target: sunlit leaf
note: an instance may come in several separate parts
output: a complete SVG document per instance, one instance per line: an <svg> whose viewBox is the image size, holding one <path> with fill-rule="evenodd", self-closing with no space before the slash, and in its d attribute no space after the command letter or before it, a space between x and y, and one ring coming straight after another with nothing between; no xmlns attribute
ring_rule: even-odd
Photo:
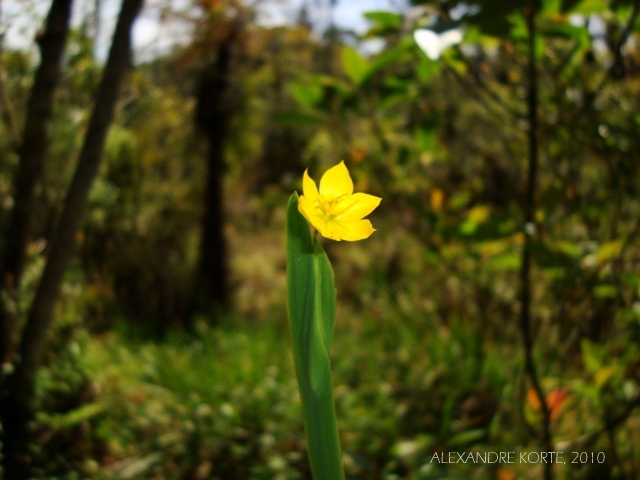
<svg viewBox="0 0 640 480"><path fill-rule="evenodd" d="M603 358L602 353L602 348L600 348L593 343L586 339L581 340L581 346L583 361L587 369L592 373L597 373L602 366L602 362Z"/></svg>
<svg viewBox="0 0 640 480"><path fill-rule="evenodd" d="M399 29L402 25L403 20L403 16L397 13L386 11L370 11L363 14L364 17L374 23L375 23L378 28L391 29Z"/></svg>
<svg viewBox="0 0 640 480"><path fill-rule="evenodd" d="M617 371L615 367L611 366L601 367L595 374L594 379L595 384L598 388L602 388L605 385L616 375Z"/></svg>
<svg viewBox="0 0 640 480"><path fill-rule="evenodd" d="M606 242L601 245L595 254L595 258L598 264L606 263L616 257L619 253L621 249L623 244L622 240L613 240L615 241Z"/></svg>
<svg viewBox="0 0 640 480"><path fill-rule="evenodd" d="M611 298L616 298L617 294L617 289L612 285L604 284L595 286L592 290L594 297L602 299Z"/></svg>
<svg viewBox="0 0 640 480"><path fill-rule="evenodd" d="M599 14L603 13L607 11L609 7L607 0L584 0L579 2L576 6L571 9L571 13L584 15Z"/></svg>
<svg viewBox="0 0 640 480"><path fill-rule="evenodd" d="M583 252L582 248L578 245L574 243L567 241L558 241L555 245L556 250L566 255L575 259L579 258Z"/></svg>
<svg viewBox="0 0 640 480"><path fill-rule="evenodd" d="M491 212L491 207L488 205L477 205L470 209L467 215L468 220L474 223L481 223L485 222L488 218Z"/></svg>
<svg viewBox="0 0 640 480"><path fill-rule="evenodd" d="M551 15L559 13L561 9L562 0L542 0L541 5L542 5L540 13L544 15Z"/></svg>
<svg viewBox="0 0 640 480"><path fill-rule="evenodd" d="M366 78L369 72L369 62L357 52L354 48L347 46L343 46L341 50L341 57L340 55L343 70L354 84L359 86Z"/></svg>
<svg viewBox="0 0 640 480"><path fill-rule="evenodd" d="M430 196L430 200L431 206L434 211L439 212L442 210L443 203L445 198L444 193L441 189L435 188L431 190Z"/></svg>
<svg viewBox="0 0 640 480"><path fill-rule="evenodd" d="M486 264L487 271L516 271L520 269L521 263L521 255L514 253L509 252L503 254L497 255L489 259Z"/></svg>
<svg viewBox="0 0 640 480"><path fill-rule="evenodd" d="M538 32L542 35L548 37L553 37L571 39L580 41L589 39L588 32L584 27L571 25L569 22L548 21L539 21Z"/></svg>
<svg viewBox="0 0 640 480"><path fill-rule="evenodd" d="M321 85L312 83L308 84L293 83L289 87L292 95L299 104L304 107L313 107L319 104L323 98L323 89Z"/></svg>

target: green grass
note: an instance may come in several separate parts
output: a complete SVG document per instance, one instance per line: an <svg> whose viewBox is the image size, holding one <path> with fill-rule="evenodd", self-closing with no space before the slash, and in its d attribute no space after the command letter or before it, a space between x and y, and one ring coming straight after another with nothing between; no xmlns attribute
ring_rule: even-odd
<svg viewBox="0 0 640 480"><path fill-rule="evenodd" d="M289 332L280 324L251 323L235 319L214 330L200 324L196 338L176 333L161 344L132 342L112 333L89 341L84 352L87 368L94 372L93 381L100 385L102 413L95 421L95 427L104 440L109 453L101 469L107 477L121 478L131 469L146 478L161 474L162 478L308 478L299 399L293 370ZM446 329L430 327L419 335L412 326L392 319L338 319L333 358L336 403L349 478L424 478L417 473L438 445L489 439L489 424L466 428L459 404L473 394L500 398L509 373L499 361L478 366L473 338ZM414 471L411 477L397 476L406 471Z"/></svg>
<svg viewBox="0 0 640 480"><path fill-rule="evenodd" d="M270 322L228 317L218 328L209 328L203 320L197 324L194 336L174 331L161 343L152 343L113 332L94 337L75 329L74 337L65 339L40 377L42 412L39 417L39 438L40 478L156 479L310 479L297 385L295 378L289 333L284 317ZM540 451L535 435L524 423L523 414L535 427L535 413L521 407L526 390L521 381L521 361L518 340L480 343L481 330L461 320L445 326L430 318L407 317L387 305L379 314L364 316L348 308L339 309L332 353L334 390L346 474L348 479L465 479L536 478L540 465L439 465L432 462L434 452L461 452ZM588 413L602 408L592 398L579 396L589 384L589 376L564 368L562 378L574 378L567 407L555 423L556 442L571 441L596 428L600 419ZM558 466L558 479L588 478L598 465ZM543 372L547 388L562 386L553 378L563 365L548 364ZM620 442L635 438L633 417L628 426L618 431ZM599 440L591 449L611 453L606 440ZM634 449L618 451L626 460L636 457Z"/></svg>

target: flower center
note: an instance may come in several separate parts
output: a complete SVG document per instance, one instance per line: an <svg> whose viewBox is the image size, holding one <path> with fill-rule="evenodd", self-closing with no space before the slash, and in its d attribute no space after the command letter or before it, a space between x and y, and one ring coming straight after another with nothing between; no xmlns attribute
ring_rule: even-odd
<svg viewBox="0 0 640 480"><path fill-rule="evenodd" d="M316 208L319 210L320 214L324 220L333 220L337 216L342 213L344 209L340 209L340 205L344 199L344 196L341 196L334 199L328 200L321 196L319 196L315 203Z"/></svg>

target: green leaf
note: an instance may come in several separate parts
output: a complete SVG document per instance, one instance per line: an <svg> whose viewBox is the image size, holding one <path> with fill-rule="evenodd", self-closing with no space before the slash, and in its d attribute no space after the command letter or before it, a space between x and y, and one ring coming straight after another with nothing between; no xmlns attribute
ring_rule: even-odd
<svg viewBox="0 0 640 480"><path fill-rule="evenodd" d="M417 145L420 151L429 151L433 149L437 142L437 131L434 129L427 129L417 126L414 133Z"/></svg>
<svg viewBox="0 0 640 480"><path fill-rule="evenodd" d="M562 0L542 0L541 14L548 15L554 15L560 13L561 8Z"/></svg>
<svg viewBox="0 0 640 480"><path fill-rule="evenodd" d="M322 86L318 84L301 84L295 83L289 86L292 95L299 104L304 107L313 107L319 104L323 100L324 94Z"/></svg>
<svg viewBox="0 0 640 480"><path fill-rule="evenodd" d="M425 55L421 55L422 57L416 67L416 71L418 79L423 83L428 84L435 76L441 69L440 63L429 59Z"/></svg>
<svg viewBox="0 0 640 480"><path fill-rule="evenodd" d="M597 387L601 388L607 384L611 380L615 377L618 371L614 366L604 366L595 373L594 377L594 381Z"/></svg>
<svg viewBox="0 0 640 480"><path fill-rule="evenodd" d="M457 193L452 197L450 201L450 205L453 210L458 210L462 208L469 202L471 198L471 194L466 191L462 190Z"/></svg>
<svg viewBox="0 0 640 480"><path fill-rule="evenodd" d="M616 298L617 294L617 289L613 285L605 284L594 286L593 290L593 294L595 298L605 299L610 298Z"/></svg>
<svg viewBox="0 0 640 480"><path fill-rule="evenodd" d="M478 224L483 223L488 219L491 212L491 207L488 205L477 205L472 207L467 214L467 218L468 220Z"/></svg>
<svg viewBox="0 0 640 480"><path fill-rule="evenodd" d="M354 49L347 46L343 46L341 52L341 61L343 69L352 82L356 85L360 86L367 77L369 73L369 62L364 58Z"/></svg>
<svg viewBox="0 0 640 480"><path fill-rule="evenodd" d="M329 90L335 92L343 98L348 98L354 95L354 89L352 85L348 82L342 79L335 77L327 75L317 75L316 78L318 82L325 90L325 91Z"/></svg>
<svg viewBox="0 0 640 480"><path fill-rule="evenodd" d="M290 198L287 209L287 283L288 309L296 373L301 397L308 453L314 480L340 480L344 478L330 372L329 350L332 341L336 310L336 296L332 268L324 250L316 238L312 239L307 222L298 210L298 196L295 192Z"/></svg>
<svg viewBox="0 0 640 480"><path fill-rule="evenodd" d="M409 52L405 50L401 49L392 49L381 53L372 60L369 65L368 69L366 73L366 78L370 77L387 66L391 64L395 64L399 63L404 60L404 58L409 56Z"/></svg>
<svg viewBox="0 0 640 480"><path fill-rule="evenodd" d="M569 22L560 22L555 20L551 21L544 20L539 22L538 29L538 33L546 37L552 37L570 39L581 41L586 38L588 40L588 31L583 27L571 25Z"/></svg>
<svg viewBox="0 0 640 480"><path fill-rule="evenodd" d="M371 24L367 31L361 38L371 39L374 38L383 38L390 35L396 35L402 29L403 17L396 13L384 11L365 12L364 16L371 22Z"/></svg>
<svg viewBox="0 0 640 480"><path fill-rule="evenodd" d="M480 442L484 439L486 439L487 433L485 429L472 429L474 430L469 430L458 433L451 437L446 443L445 447L448 449L453 449L459 447L468 446Z"/></svg>
<svg viewBox="0 0 640 480"><path fill-rule="evenodd" d="M58 429L69 429L104 412L104 408L101 404L95 403L90 403L65 413L58 413L49 415L42 413L39 417L39 421L46 424L54 427Z"/></svg>
<svg viewBox="0 0 640 480"><path fill-rule="evenodd" d="M376 24L376 27L386 29L400 29L402 25L403 19L403 15L387 11L371 11L364 13L364 17L369 20Z"/></svg>
<svg viewBox="0 0 640 480"><path fill-rule="evenodd" d="M489 217L491 210L490 206L486 205L476 205L469 210L466 220L460 224L459 231L464 235L472 235L476 233L480 224L484 223Z"/></svg>
<svg viewBox="0 0 640 480"><path fill-rule="evenodd" d="M585 339L581 341L581 347L583 359L585 366L590 372L594 374L598 372L601 368L603 363L603 355L602 348L600 348L596 345L588 340Z"/></svg>
<svg viewBox="0 0 640 480"><path fill-rule="evenodd" d="M521 256L515 253L511 252L507 252L502 254L494 256L487 261L486 267L488 271L519 271L521 264Z"/></svg>
<svg viewBox="0 0 640 480"><path fill-rule="evenodd" d="M333 334L335 325L337 305L333 271L329 260L316 236L313 240L314 254L316 273L317 303L318 313L321 323L324 344L327 352L329 352L332 344Z"/></svg>
<svg viewBox="0 0 640 480"><path fill-rule="evenodd" d="M600 264L605 263L611 260L617 256L620 252L623 244L622 240L616 240L612 241L606 242L601 245L595 254L596 261Z"/></svg>
<svg viewBox="0 0 640 480"><path fill-rule="evenodd" d="M577 259L581 257L583 253L582 248L578 245L574 243L567 241L563 241L561 240L556 243L554 247L559 252L573 259Z"/></svg>
<svg viewBox="0 0 640 480"><path fill-rule="evenodd" d="M606 0L584 0L580 2L573 1L569 3L578 4L574 6L572 5L568 8L570 8L570 13L583 15L587 16L593 14L600 14L606 12L609 8Z"/></svg>
<svg viewBox="0 0 640 480"><path fill-rule="evenodd" d="M624 285L628 288L636 290L640 290L640 276L630 272L623 272L621 276L622 281Z"/></svg>

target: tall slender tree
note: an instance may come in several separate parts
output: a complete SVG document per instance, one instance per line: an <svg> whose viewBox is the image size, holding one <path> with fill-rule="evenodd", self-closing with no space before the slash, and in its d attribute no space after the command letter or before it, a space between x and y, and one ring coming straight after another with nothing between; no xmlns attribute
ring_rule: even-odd
<svg viewBox="0 0 640 480"><path fill-rule="evenodd" d="M30 477L27 446L29 439L28 425L32 415L35 376L45 350L46 334L51 324L54 308L59 295L62 278L75 247L76 234L80 226L87 203L88 195L99 168L108 129L114 117L115 107L123 77L130 64L131 38L131 27L141 8L143 0L123 0L109 55L73 178L68 189L60 219L53 234L45 268L30 309L19 347L19 359L14 372L7 380L6 394L2 406L3 440L6 478L21 480Z"/></svg>
<svg viewBox="0 0 640 480"><path fill-rule="evenodd" d="M4 226L2 249L0 253L0 363L12 364L16 338L15 325L15 315L10 305L16 297L19 287L36 207L36 187L41 180L48 151L49 139L48 126L52 116L55 91L61 76L61 60L68 35L72 0L53 0L48 14L44 31L38 38L41 55L41 62L36 72L28 103L22 141L16 148L20 161L17 169L14 192L14 205L8 222L0 222Z"/></svg>
<svg viewBox="0 0 640 480"><path fill-rule="evenodd" d="M242 34L243 22L240 15L225 25L228 35L218 40L217 54L213 61L202 71L196 96L196 123L208 142L207 167L207 174L200 254L195 293L195 309L205 313L209 313L225 307L228 303L227 256L227 247L224 230L223 178L225 167L225 147L232 119L237 109L231 82L233 58Z"/></svg>
<svg viewBox="0 0 640 480"><path fill-rule="evenodd" d="M225 98L228 94L230 53L228 44L221 44L218 53L218 57L202 76L197 97L197 122L206 137L208 143L207 166L207 174L198 277L197 300L199 309L208 311L210 306L223 306L227 300L227 275L226 254L227 250L223 227L224 223L223 202L224 147L229 125L229 112L224 108Z"/></svg>

